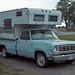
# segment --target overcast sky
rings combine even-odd
[[[55,7],[57,3],[59,0],[1,0],[0,3],[0,11],[3,11],[15,9],[24,8],[26,7],[29,8],[27,7],[32,8],[37,8],[50,9],[55,9]]]

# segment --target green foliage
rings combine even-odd
[[[5,73],[3,69],[3,68],[0,67],[0,74],[4,74]]]
[[[73,23],[74,26],[75,24],[75,1],[71,3],[70,12],[71,12],[70,15],[70,19]]]
[[[56,9],[62,12],[62,20],[65,21],[66,27],[70,24],[73,24],[74,26],[75,22],[74,19],[75,21],[75,1],[71,0],[61,0],[57,3],[56,8]]]

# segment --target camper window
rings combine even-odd
[[[16,16],[22,16],[22,11],[17,11],[16,14]]]
[[[11,29],[12,24],[12,20],[10,19],[4,19],[4,29]]]
[[[34,21],[44,21],[44,15],[34,15]]]
[[[50,15],[49,14],[49,18],[48,21],[57,22],[58,18],[58,16]]]

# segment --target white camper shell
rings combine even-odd
[[[37,9],[25,8],[21,8],[23,9],[9,10],[11,11],[0,12],[0,38],[17,38],[20,31],[21,30],[27,27],[27,28],[32,27],[34,28],[35,27],[41,26],[39,27],[46,25],[60,25],[61,23],[61,12],[59,11],[51,10],[41,9]]]

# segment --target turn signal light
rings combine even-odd
[[[42,12],[44,12],[43,9]]]
[[[48,12],[51,13],[51,11]]]
[[[46,10],[45,10],[46,12],[48,11]]]

